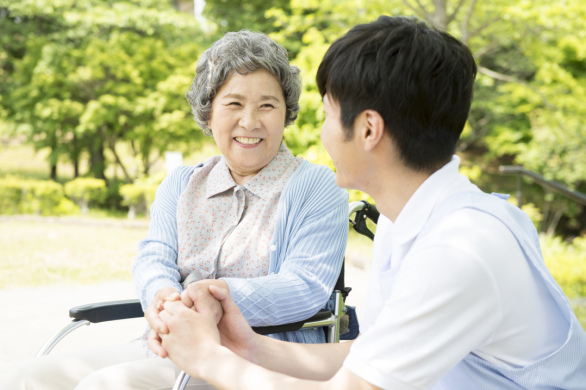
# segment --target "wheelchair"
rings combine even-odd
[[[252,328],[257,334],[266,335],[276,333],[295,331],[307,328],[323,328],[328,343],[337,343],[341,340],[350,340],[356,338],[358,333],[358,325],[355,312],[344,303],[352,287],[346,287],[344,277],[345,272],[344,261],[333,292],[325,308],[320,310],[311,317],[305,320],[287,324]],[[74,307],[69,310],[69,316],[73,319],[70,323],[50,337],[35,355],[36,357],[49,354],[58,343],[69,334],[78,328],[95,323],[143,317],[144,315],[139,299],[124,300],[95,303]],[[379,213],[375,206],[365,201],[358,201],[349,203],[349,221],[356,232],[373,240],[375,235],[367,227],[367,220],[378,223]],[[176,380],[173,390],[183,390],[191,377],[182,371]],[[341,332],[343,327],[346,332]]]

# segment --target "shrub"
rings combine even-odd
[[[120,194],[123,199],[123,204],[129,207],[128,218],[133,219],[138,212],[144,212],[149,215],[150,208],[154,200],[157,187],[157,183],[150,180],[138,180],[131,184],[127,184],[120,187]]]
[[[0,179],[0,214],[14,214],[59,215],[74,214],[79,210],[71,202],[64,197],[64,192],[62,184],[47,180],[36,180],[24,179],[12,176]]]
[[[22,196],[23,189],[22,186],[22,181],[13,177],[8,177],[0,180],[0,214],[18,214]]]
[[[541,242],[542,250],[545,262],[550,271],[567,296],[571,298],[586,296],[586,237],[579,237],[575,238],[570,242],[565,242],[559,237],[548,235],[541,235]]]
[[[87,178],[77,178],[65,184],[65,192],[80,208],[83,215],[87,213],[90,202],[100,203],[104,201],[107,195],[106,183],[103,179]]]
[[[60,184],[52,181],[36,180],[24,180],[23,190],[24,202],[22,203],[21,212],[26,214],[31,213],[38,215],[51,215],[55,214],[55,211],[64,197],[63,186]]]

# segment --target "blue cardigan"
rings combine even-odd
[[[336,282],[344,255],[348,232],[348,193],[335,185],[335,175],[329,168],[303,161],[284,187],[278,206],[275,228],[270,246],[270,263],[268,275],[251,279],[223,278],[229,286],[232,296],[251,326],[262,326],[283,324],[302,320],[311,316],[325,305]],[[162,287],[171,286],[182,292],[177,264],[177,225],[176,218],[177,202],[197,166],[178,168],[162,182],[157,191],[155,202],[151,208],[151,220],[147,237],[139,243],[137,256],[133,266],[133,275],[137,294],[144,310]],[[294,342],[317,343],[325,341],[323,331],[307,329],[294,332],[276,334],[271,337]]]

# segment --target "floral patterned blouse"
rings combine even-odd
[[[223,157],[215,156],[208,159],[201,168],[195,170],[189,180],[187,187],[178,200],[177,214],[178,242],[178,265],[184,287],[188,284],[199,280],[224,277],[252,278],[267,275],[269,270],[270,246],[275,224],[278,202],[285,184],[301,163],[302,159],[294,157],[282,142],[277,154],[269,164],[244,185],[237,185],[233,179]]]

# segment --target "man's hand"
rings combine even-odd
[[[158,291],[150,305],[149,305],[145,311],[145,317],[151,329],[148,338],[148,345],[151,350],[158,355],[163,358],[167,356],[166,351],[162,348],[159,334],[164,334],[168,333],[168,328],[160,318],[159,314],[163,309],[163,303],[166,301],[180,300],[180,296],[177,290],[172,287],[166,287]]]
[[[214,286],[227,290],[229,290],[228,284],[224,280],[208,279],[192,283],[187,286],[181,296],[182,303],[188,308],[192,308],[199,313],[207,312],[211,312],[217,324],[221,319],[223,315],[222,304],[210,294],[209,287]]]
[[[259,336],[253,331],[230,295],[228,289],[224,289],[214,286],[210,286],[209,290],[212,296],[220,302],[223,312],[223,317],[217,325],[220,334],[221,344],[243,358],[256,364],[256,353],[258,346],[257,341]]]
[[[201,370],[205,370],[206,361],[213,358],[213,354],[221,348],[219,332],[212,312],[208,310],[198,312],[185,306],[181,301],[167,301],[164,305],[164,309],[159,315],[170,331],[166,334],[160,334],[162,349],[168,353],[168,357],[178,366],[192,375],[200,377]]]

